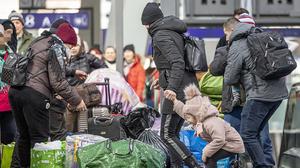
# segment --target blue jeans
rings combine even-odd
[[[264,153],[265,160],[268,166],[273,166],[275,165],[275,162],[272,154],[273,154],[272,142],[271,141],[269,134],[269,127],[267,122],[263,129],[260,133],[260,136],[259,136],[261,144],[262,144]],[[238,106],[233,108],[232,112],[229,113],[225,113],[224,118],[224,120],[228,122],[234,128],[240,133],[241,118],[241,114],[243,109],[241,106]],[[233,157],[232,159],[234,159]]]
[[[268,147],[272,145],[272,143],[269,137],[268,127],[267,125],[268,121],[274,113],[281,103],[281,101],[272,102],[268,102],[255,100],[247,100],[243,108],[241,115],[241,122],[240,133],[245,145],[247,151],[252,160],[254,167],[272,167],[275,165],[274,160],[272,156],[272,150]],[[265,155],[270,154],[271,155]]]

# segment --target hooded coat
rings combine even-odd
[[[127,75],[126,77],[125,75],[126,80],[135,91],[136,93],[139,97],[140,101],[143,101],[143,96],[145,87],[146,77],[145,71],[141,63],[140,57],[139,55],[135,55],[135,59],[133,64],[131,66]]]
[[[182,34],[186,32],[187,28],[185,23],[176,17],[174,16],[168,16],[158,20],[151,24],[148,30],[153,40],[154,54],[153,58],[160,75],[159,76],[159,83],[160,87],[164,90],[171,90],[175,92],[178,100],[184,101],[184,96],[183,89],[188,85],[192,83],[197,84],[197,80],[195,74],[196,73],[185,71],[184,52],[184,40]],[[172,113],[173,105],[172,101],[165,100],[162,109],[162,113],[167,114]]]
[[[279,79],[269,80],[264,80],[250,71],[254,63],[251,58],[251,54],[249,48],[247,44],[247,40],[248,39],[244,38],[231,42],[232,39],[239,36],[243,36],[243,34],[249,34],[252,29],[253,25],[248,24],[244,23],[238,23],[235,27],[229,39],[229,43],[232,43],[229,49],[226,70],[225,68],[224,83],[227,85],[233,85],[238,83],[242,84],[245,90],[246,94],[246,101],[251,99],[270,102],[273,102],[285,99],[288,97],[288,93],[285,80],[285,77]]]
[[[232,127],[225,121],[217,117],[218,111],[216,107],[212,105],[207,97],[202,97],[198,89],[195,85],[191,85],[186,87],[184,91],[186,99],[186,103],[185,104],[178,100],[174,101],[174,111],[179,115],[184,118],[187,113],[195,117],[197,123],[194,127],[198,135],[203,139],[209,142],[203,150],[203,156],[208,158],[213,156],[217,152],[221,149],[234,153],[245,153],[244,145],[242,139],[236,130]]]

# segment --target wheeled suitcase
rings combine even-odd
[[[102,93],[103,95],[105,94],[105,104],[102,104],[98,106],[94,107],[88,109],[87,113],[81,115],[83,116],[79,118],[79,123],[82,127],[84,131],[90,134],[103,136],[112,140],[117,140],[126,138],[126,134],[122,127],[120,123],[120,118],[121,120],[122,116],[115,116],[111,114],[114,113],[120,113],[119,109],[121,109],[123,104],[117,103],[113,105],[111,103],[110,86],[109,79],[105,77],[104,82],[98,83],[93,83],[99,86],[100,85],[104,86],[105,93]]]

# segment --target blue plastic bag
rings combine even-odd
[[[204,148],[207,144],[207,142],[200,138],[195,136],[195,131],[193,130],[181,130],[180,133],[180,139],[186,146],[191,152],[195,157],[199,163],[203,163],[202,158],[202,152]],[[217,167],[220,168],[230,168],[230,159],[228,158],[224,158],[226,159],[219,160],[217,163]]]
[[[219,160],[217,163],[217,167],[220,168],[230,168],[230,158],[224,158],[226,159]]]
[[[193,134],[195,134],[195,131],[193,130],[183,130],[181,131],[180,132],[180,139],[187,147],[193,154],[200,163],[202,163],[202,152],[207,143],[207,142],[200,138],[201,137],[197,137]]]

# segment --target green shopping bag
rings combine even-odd
[[[38,150],[32,149],[31,152],[31,168],[64,168],[65,158],[65,143],[63,140],[61,149],[57,150]]]
[[[1,168],[10,168],[12,159],[13,152],[15,144],[16,143],[11,143],[13,144],[3,145],[2,146],[2,157]]]
[[[122,140],[113,142],[109,140],[84,147],[78,150],[77,155],[80,168],[136,168],[134,167],[141,168],[161,168],[165,167],[165,163],[166,157],[162,151],[158,150],[151,146],[135,140],[130,139],[128,140]]]

